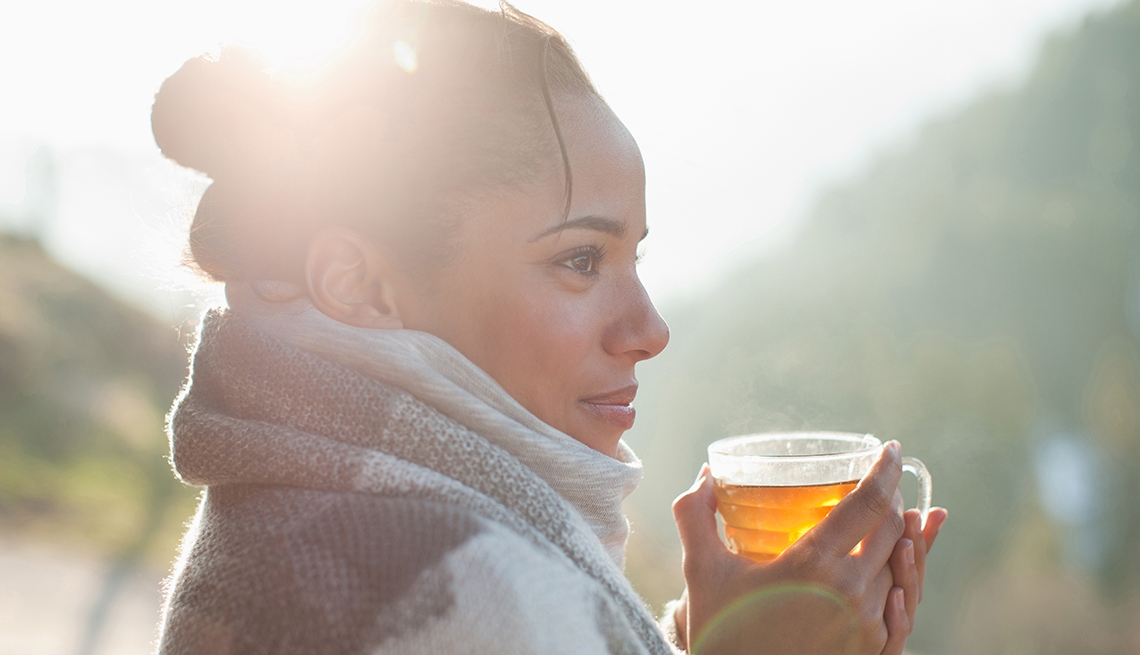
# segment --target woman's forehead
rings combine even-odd
[[[642,167],[641,154],[635,139],[626,127],[608,105],[597,96],[575,96],[556,102],[556,111],[567,147],[570,151],[571,167],[575,166],[575,151],[579,151],[579,158],[594,156],[605,156],[622,159],[621,164],[633,167]]]
[[[535,242],[547,235],[560,232],[565,224],[623,237],[629,234],[639,240],[645,230],[644,205],[644,167],[636,142],[615,114],[597,97],[563,97],[554,102],[570,166],[570,214],[566,216],[567,184],[564,163],[555,143],[552,150],[549,164],[540,178],[529,182],[474,190],[468,197],[460,230],[470,239],[485,241]],[[549,139],[555,140],[552,126]]]
[[[599,100],[602,110],[591,111],[588,119],[569,126],[566,140],[573,182],[571,217],[588,215],[605,216],[628,222],[634,219],[644,220],[644,193],[645,181],[643,161],[635,140],[618,118]],[[628,228],[640,231],[640,226],[632,225]]]

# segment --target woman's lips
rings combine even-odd
[[[588,401],[584,403],[595,413],[608,422],[623,430],[628,430],[632,428],[635,420],[636,411],[632,405],[615,405],[599,404]]]
[[[601,418],[624,431],[631,429],[635,421],[636,411],[632,405],[637,389],[635,384],[617,391],[602,396],[586,399],[582,401],[591,411]]]

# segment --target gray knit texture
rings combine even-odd
[[[235,310],[213,310],[205,316],[189,382],[169,421],[173,463],[184,482],[208,487],[169,585],[159,648],[160,653],[319,653],[550,652],[668,653],[674,652],[620,570],[620,553],[627,531],[619,506],[641,475],[638,461],[624,446],[618,461],[596,453],[536,420],[446,344],[401,330],[389,335],[338,331],[301,307],[230,298]],[[375,340],[396,339],[380,348]]]

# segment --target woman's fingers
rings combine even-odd
[[[757,565],[732,554],[719,538],[715,516],[716,500],[713,481],[707,464],[702,468],[694,485],[673,502],[673,513],[682,544],[682,568],[686,583],[686,617],[684,624],[686,642],[692,644],[724,606],[742,595],[760,588],[761,580],[742,574]],[[730,630],[725,634],[735,634]]]
[[[884,617],[888,635],[886,643],[882,650],[880,655],[901,655],[911,628],[910,622],[905,609],[905,594],[903,589],[899,587],[893,587],[887,595],[887,601],[884,610]]]
[[[894,586],[902,588],[904,593],[906,614],[909,624],[913,626],[918,603],[921,584],[916,565],[916,550],[915,543],[910,539],[903,537],[897,542],[890,559],[890,569],[892,574]]]
[[[904,535],[906,524],[904,519],[903,506],[901,494],[897,494],[891,510],[863,540],[856,559],[861,569],[868,572],[876,571],[887,565],[898,542]]]
[[[929,552],[942,527],[943,527],[948,517],[948,509],[937,507],[931,509],[928,514],[926,526],[923,530],[923,534],[927,553]]]
[[[892,515],[897,516],[898,526],[890,526],[892,531],[897,527],[897,534],[890,540],[892,545],[902,533],[902,520],[894,505],[895,492],[902,472],[900,450],[897,442],[891,441],[883,449],[883,453],[855,490],[849,494],[811,531],[803,538],[811,540],[816,548],[835,557],[844,557],[886,518]],[[889,555],[889,548],[881,560],[884,564]]]
[[[674,517],[682,544],[684,561],[683,566],[687,569],[715,560],[719,556],[731,554],[719,539],[715,517],[716,501],[712,480],[707,463],[702,468],[693,486],[674,500],[672,507]]]
[[[925,563],[927,551],[927,544],[921,526],[921,517],[919,511],[912,508],[904,513],[905,528],[903,538],[911,541],[915,560],[915,568],[917,575],[917,591],[914,603],[921,603],[925,576]]]

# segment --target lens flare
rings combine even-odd
[[[783,652],[774,642],[779,640],[778,626],[796,614],[815,616],[819,634],[805,636],[804,648],[810,652],[824,652],[847,653],[858,640],[858,620],[851,606],[832,589],[813,583],[802,582],[771,585],[742,596],[722,609],[707,623],[693,642],[693,652],[701,652],[705,648],[753,646],[757,644],[768,644]],[[810,646],[807,640],[814,640]]]
[[[415,49],[409,44],[403,41],[396,41],[393,45],[393,54],[397,65],[405,71],[409,73],[415,72],[418,66],[418,61]]]
[[[226,27],[219,36],[222,42],[243,43],[256,49],[266,57],[274,68],[304,74],[320,68],[358,33],[360,17],[366,12],[366,5],[358,0],[329,0],[323,3],[309,2],[287,3],[284,7],[262,1],[240,4],[227,15]]]

